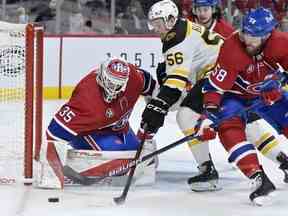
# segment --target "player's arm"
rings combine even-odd
[[[76,115],[74,111],[68,106],[70,105],[64,105],[56,114],[53,118],[48,126],[46,133],[47,133],[47,139],[50,140],[64,140],[68,142],[72,141],[77,135],[78,134],[75,130],[71,129],[71,127],[69,123]]]
[[[237,68],[234,68],[233,59],[229,58],[225,58],[225,52],[220,53],[218,59],[217,64],[213,71],[209,76],[209,79],[205,83],[203,87],[204,98],[203,101],[204,111],[198,121],[198,123],[195,128],[200,139],[204,141],[205,140],[214,139],[216,135],[214,129],[210,127],[213,123],[216,124],[219,122],[218,115],[221,99],[224,92],[229,91],[233,86],[238,74],[237,72]]]
[[[188,80],[188,76],[189,70],[185,68],[184,69],[180,66],[176,65],[173,65],[173,73],[171,73],[171,66],[168,66],[168,64],[174,64],[176,63],[172,58],[174,52],[168,52],[167,57],[171,61],[167,63],[166,59],[167,76],[165,81],[161,87],[160,86],[159,92],[156,97],[153,97],[150,102],[146,105],[145,109],[142,115],[142,125],[148,125],[148,131],[152,134],[156,133],[160,127],[164,124],[164,120],[167,113],[170,107],[179,100],[180,97],[187,84]],[[179,64],[182,64],[182,60],[180,60],[182,54],[178,55],[177,53],[177,60]]]
[[[138,71],[142,76],[143,80],[143,89],[141,95],[146,96],[152,96],[153,94],[154,89],[155,91],[156,86],[156,82],[154,78],[153,78],[151,74],[143,69],[139,68]]]
[[[77,86],[74,90],[71,97],[69,101],[60,108],[54,116],[47,128],[47,134],[54,140],[64,140],[68,142],[72,141],[81,131],[83,125],[89,125],[88,118],[82,118],[85,117],[85,113],[89,113],[87,105],[84,104],[84,101],[88,101],[85,95],[82,94],[81,87]]]

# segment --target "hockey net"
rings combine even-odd
[[[0,184],[10,184],[24,180],[24,184],[32,183],[33,171],[33,157],[37,157],[40,148],[42,132],[42,78],[43,66],[43,28],[32,24],[16,24],[0,22],[0,116],[0,131],[1,135],[0,144]]]

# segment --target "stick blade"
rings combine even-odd
[[[63,171],[65,176],[71,179],[74,183],[78,183],[85,186],[88,186],[99,183],[103,178],[91,178],[86,176],[82,176],[70,167],[66,165],[65,167],[64,165]]]
[[[126,197],[122,196],[118,196],[120,197],[114,197],[113,199],[115,204],[120,205],[124,204],[126,199]]]

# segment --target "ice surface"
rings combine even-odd
[[[75,187],[67,186],[63,191],[51,190],[42,190],[31,187],[25,187],[20,184],[15,186],[0,186],[1,194],[1,216],[10,216],[14,215],[27,216],[120,216],[124,215],[143,216],[207,216],[288,216],[288,186],[283,183],[283,175],[276,165],[264,158],[260,158],[263,162],[265,170],[278,189],[271,205],[262,207],[251,206],[248,197],[250,192],[249,187],[249,181],[236,169],[232,165],[227,163],[227,155],[219,142],[215,141],[210,144],[211,152],[220,176],[220,182],[223,188],[221,191],[196,193],[190,191],[186,183],[187,178],[197,171],[195,162],[187,146],[183,144],[161,155],[157,176],[157,183],[151,187],[132,187],[129,193],[125,204],[121,206],[116,206],[112,201],[114,197],[120,195],[123,187],[108,187],[98,188],[95,186],[86,187],[80,186]],[[169,144],[182,137],[175,121],[175,114],[171,113],[166,120],[165,126],[159,132],[156,137],[158,146],[159,147]],[[64,101],[48,101],[45,105],[45,125],[49,121],[57,108]],[[131,118],[132,127],[137,130],[144,101],[140,101],[136,106]],[[60,203],[48,203],[48,197],[60,197]]]

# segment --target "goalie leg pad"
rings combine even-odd
[[[159,161],[157,156],[156,156],[138,165],[137,166],[134,175],[136,182],[135,180],[135,185],[151,185],[155,183],[156,179],[156,169],[158,165],[158,161]],[[143,146],[140,158],[153,152],[157,150],[156,141],[152,139],[153,140],[146,140]]]
[[[128,174],[127,170],[122,173],[120,167],[127,168],[129,161],[133,159],[135,155],[136,151],[103,151],[81,150],[72,149],[68,151],[67,165],[72,168],[83,176],[93,176],[97,177],[101,176],[106,175],[114,170],[117,170],[118,176],[114,176],[111,178],[111,184],[115,186],[124,186],[126,181],[126,177]],[[139,185],[148,184],[152,184],[155,182],[156,162],[155,158],[137,165],[134,176],[135,184]],[[151,145],[144,144],[142,154],[143,156],[150,153],[156,149],[156,144],[153,140],[155,144]]]
[[[67,152],[69,147],[66,143],[53,141],[47,141],[46,145],[43,145],[43,147],[38,164],[38,173],[37,171],[35,186],[40,188],[57,189],[63,189],[64,185],[64,181],[63,166],[64,166],[66,162]]]

